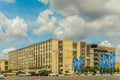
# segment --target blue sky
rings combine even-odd
[[[35,27],[38,27],[38,24],[36,22],[38,16],[40,12],[44,11],[44,10],[49,8],[49,4],[46,5],[42,3],[37,0],[15,0],[13,3],[5,1],[0,1],[0,12],[6,16],[4,17],[7,17],[9,19],[13,19],[17,16],[19,16],[19,17],[24,19],[24,20],[28,26],[26,27],[28,27],[28,31],[26,32],[28,36],[27,35],[27,39],[26,37],[21,37],[19,41],[19,39],[15,39],[8,41],[2,41],[0,44],[1,45],[3,46],[0,46],[0,51],[2,55],[3,51],[3,50],[14,48],[20,48],[28,45],[31,44],[47,39],[52,37],[54,35],[50,34],[36,35],[35,36],[32,32]]]
[[[1,1],[0,4],[0,12],[2,12],[7,18],[12,19],[16,17],[17,16],[21,17],[19,18],[25,18],[23,19],[27,22],[25,23],[28,23],[29,27],[28,26],[29,30],[27,32],[32,42],[32,43],[47,39],[48,37],[49,39],[52,35],[50,34],[46,34],[38,36],[40,35],[36,35],[32,34],[32,31],[34,27],[39,26],[35,23],[33,22],[36,21],[37,18],[40,12],[44,11],[45,9],[49,8],[49,5],[48,4],[46,5],[42,3],[37,0],[17,0],[13,3],[12,3]],[[30,40],[28,39],[24,39],[20,42],[24,42],[23,43],[22,45],[17,42],[17,39],[14,44],[14,41],[12,41],[8,44],[10,45],[2,43],[0,43],[4,46],[0,46],[0,51],[2,51],[2,49],[7,48],[13,46],[17,48],[19,48],[24,46],[30,44]],[[34,25],[29,25],[29,23],[33,24],[31,23],[36,24]],[[18,46],[19,44],[19,47]]]
[[[94,43],[101,44],[101,43],[107,46],[112,46],[116,47],[117,51],[117,55],[119,55],[120,47],[120,43],[119,39],[120,35],[119,29],[120,23],[119,24],[120,18],[120,7],[119,5],[120,1],[118,0],[111,1],[97,0],[96,1],[92,0],[91,1],[87,0],[84,1],[80,0],[0,0],[0,37],[1,35],[0,42],[0,52],[1,56],[0,58],[5,56],[6,55],[8,51],[20,48],[34,43],[52,38],[56,38],[60,39],[67,38],[71,39],[75,41],[86,41],[89,43]]]
[[[1,5],[0,10],[1,12],[5,14],[8,18],[13,18],[17,16],[23,17],[25,20],[36,20],[37,17],[40,12],[45,10],[45,9],[49,7],[49,5],[45,5],[36,0],[16,0],[14,3],[0,2],[0,7]]]

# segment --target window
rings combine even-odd
[[[5,65],[8,65],[8,61],[5,61]]]

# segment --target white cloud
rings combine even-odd
[[[82,17],[81,17],[78,15],[68,16],[64,18],[59,20],[54,16],[53,16],[54,13],[50,10],[46,9],[48,10],[43,11],[38,17],[37,21],[40,25],[40,27],[34,30],[34,33],[37,34],[49,33],[53,33],[57,38],[69,38],[82,40],[87,38],[91,36],[95,36],[98,35],[102,37],[102,38],[109,39],[118,39],[120,35],[119,27],[120,25],[119,20],[120,22],[120,16],[118,15],[107,15],[96,20],[92,21],[87,21]],[[52,14],[52,17],[49,16],[51,16]]]
[[[113,45],[108,41],[106,40],[102,42],[98,45],[104,46],[113,47]]]
[[[53,12],[52,11],[47,9],[48,10],[46,10],[41,13],[40,14],[38,17],[37,21],[40,25],[40,27],[39,28],[34,30],[34,33],[37,34],[49,33],[50,31],[52,33],[53,32],[55,27],[54,27],[56,22],[56,18],[52,16],[53,14]]]
[[[105,15],[112,14],[112,15],[115,14],[115,15],[120,13],[120,7],[119,3],[120,5],[120,0],[50,0],[51,9],[54,11],[64,15],[65,16],[69,16],[78,15],[88,19],[92,19],[91,18],[93,19],[100,18],[100,17]]]
[[[7,49],[3,49],[1,53],[0,54],[0,59],[8,59],[8,52],[15,50],[17,49],[13,47]]]
[[[24,19],[21,18],[17,16],[16,18],[12,19],[7,18],[4,14],[0,13],[0,33],[1,37],[0,40],[6,41],[7,40],[12,37],[12,38],[16,39],[20,39],[22,37],[27,37],[27,32],[28,28],[26,23],[25,23]]]
[[[0,0],[1,1],[11,3],[13,3],[17,0]]]
[[[17,16],[17,17],[9,21],[8,25],[7,23],[8,26],[6,31],[6,35],[9,36],[22,37],[20,36],[24,37],[27,36],[27,32],[26,34],[27,30],[27,25],[24,20],[20,18]]]
[[[45,4],[48,4],[49,0],[37,0]]]
[[[48,32],[49,32],[53,33],[56,37],[61,38],[71,38],[76,39],[74,38],[81,39],[85,39],[91,36],[98,35],[102,37],[102,38],[109,39],[118,39],[120,35],[119,29],[120,23],[119,24],[120,18],[120,14],[119,16],[120,10],[120,4],[119,6],[120,1],[118,0],[83,0],[50,0],[50,10],[46,10],[42,12],[39,16],[37,20],[40,25],[40,27],[34,30],[34,33],[37,34],[42,34]],[[49,17],[49,15],[53,15],[55,11],[56,13],[61,14],[66,18],[62,18],[61,21],[54,17],[56,16]]]
[[[106,16],[99,19],[95,21],[89,22],[85,21],[82,17],[76,16],[71,16],[67,17],[63,19],[58,22],[59,26],[56,28],[54,33],[57,37],[61,37],[61,38],[65,37],[76,39],[74,38],[81,39],[85,39],[91,36],[99,35],[100,36],[106,39],[118,39],[120,35],[119,28],[120,24],[119,22],[120,18],[119,18],[120,16]]]
[[[119,61],[120,61],[120,45],[118,45],[116,49],[116,60]]]
[[[92,30],[92,27],[86,25],[89,25],[81,18],[77,16],[70,16],[66,18],[59,21],[58,25],[59,25],[55,30],[54,34],[55,34],[57,38],[74,38],[72,39],[79,37],[83,38],[87,37],[86,34],[89,33],[89,35],[93,34],[88,32],[91,30]],[[89,29],[90,27],[90,30]]]
[[[0,25],[2,26],[6,24],[7,21],[8,23],[8,20],[6,16],[0,12]]]

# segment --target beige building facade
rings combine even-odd
[[[81,52],[81,56],[83,56],[85,62],[84,63],[84,67],[93,67],[98,69],[99,67],[99,58],[101,58],[103,53],[105,53],[108,57],[110,53],[111,52],[115,54],[116,49],[113,47],[100,45],[94,44],[86,44],[87,50],[86,48],[86,53],[84,54],[85,53],[82,54]]]
[[[8,70],[8,61],[6,60],[0,60],[0,72],[4,72]]]
[[[14,70],[28,70],[35,71],[44,69],[53,72],[68,74],[72,74],[74,72],[72,68],[72,63],[73,57],[75,57],[79,58],[79,56],[82,56],[84,60],[83,65],[83,67],[94,67],[98,68],[99,66],[99,60],[98,60],[101,56],[102,53],[105,52],[109,55],[109,52],[111,52],[115,53],[115,48],[113,47],[107,47],[95,44],[88,44],[85,42],[75,42],[71,40],[67,39],[60,40],[56,39],[53,38],[45,41],[34,44],[20,49],[14,50],[16,51],[9,52],[8,56],[9,64],[9,69]]]

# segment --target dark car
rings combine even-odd
[[[49,72],[44,72],[39,74],[41,75],[39,76],[48,76],[49,74]]]
[[[30,74],[32,75],[30,76],[39,76],[39,73],[34,72]]]
[[[49,71],[46,70],[42,70],[38,73],[40,73],[40,76],[48,76],[49,75]]]
[[[25,72],[20,71],[16,73],[16,77],[17,76],[20,74]]]

